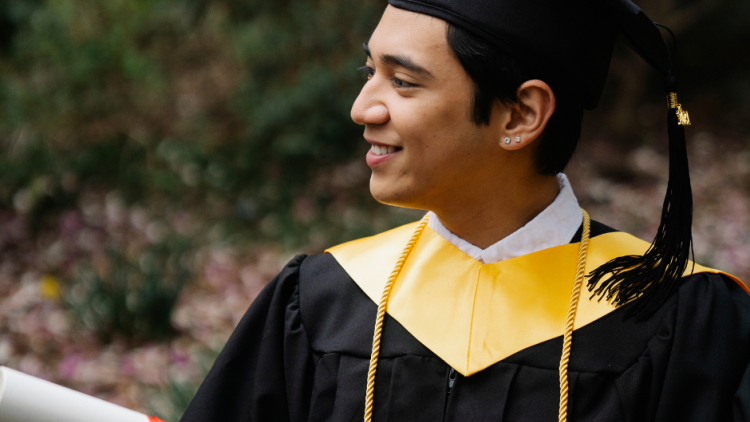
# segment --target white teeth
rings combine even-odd
[[[392,146],[384,146],[372,145],[370,150],[374,153],[373,154],[378,156],[393,153],[397,151],[397,148]]]

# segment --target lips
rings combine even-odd
[[[402,147],[391,146],[370,142],[372,145],[366,156],[366,163],[372,168],[381,165],[396,156],[402,151]]]

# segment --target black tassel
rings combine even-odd
[[[692,250],[692,197],[684,126],[680,126],[676,108],[668,108],[669,158],[669,180],[662,210],[661,219],[657,234],[648,251],[642,256],[625,256],[616,258],[599,267],[589,274],[588,289],[594,292],[592,298],[596,296],[619,305],[635,301],[627,313],[626,318],[635,317],[638,321],[647,319],[657,311],[668,297],[676,291],[683,273],[687,267]],[[676,92],[676,81],[671,71],[666,82],[668,92],[672,93]]]

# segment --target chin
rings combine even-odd
[[[393,187],[386,183],[378,182],[374,176],[370,179],[370,192],[373,198],[377,201],[384,204],[391,205],[398,205],[393,202],[399,196],[395,194]]]
[[[414,194],[414,190],[400,184],[381,180],[373,176],[370,181],[370,191],[373,198],[380,203],[387,205],[405,208],[424,209],[418,205],[419,202]]]

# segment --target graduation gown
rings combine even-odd
[[[509,266],[501,267],[490,283],[501,284],[504,274],[522,291],[525,285],[542,298],[527,300],[529,310],[513,310],[524,295],[503,307],[497,300],[480,309],[479,302],[496,294],[475,288],[469,329],[461,330],[461,310],[439,297],[442,287],[474,283],[474,279],[455,279],[464,255],[457,250],[449,252],[460,261],[430,261],[430,255],[450,248],[428,238],[422,251],[407,260],[406,273],[395,282],[408,285],[399,291],[395,287],[385,320],[375,388],[374,421],[408,422],[429,421],[556,421],[559,399],[558,367],[561,355],[563,327],[545,329],[558,315],[545,315],[545,293],[540,287],[562,284],[568,296],[573,277],[550,262],[578,247],[580,229],[569,245],[540,252],[534,260],[518,260],[524,271],[514,275]],[[363,243],[319,255],[295,257],[254,301],[217,359],[183,417],[182,422],[337,421],[362,421],[364,411],[366,382],[377,308],[372,292],[384,282],[367,285],[392,270],[392,257],[400,254],[413,225],[370,238]],[[623,318],[630,305],[615,308],[582,294],[569,369],[570,394],[569,421],[750,421],[750,297],[743,285],[729,275],[702,268],[683,278],[679,288],[650,319],[640,322]],[[609,238],[628,243],[627,238],[600,223],[592,222],[589,269],[607,256],[595,256]],[[427,280],[426,301],[409,295],[408,284],[419,280],[419,270],[438,267],[437,279]],[[561,275],[544,281],[522,279],[538,269]],[[511,315],[493,315],[500,307],[512,309]]]

